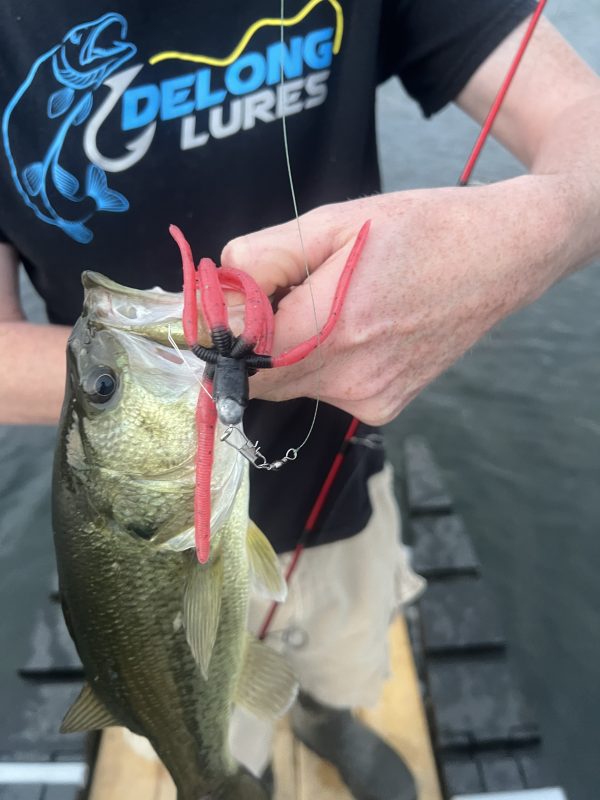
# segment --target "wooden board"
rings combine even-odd
[[[104,730],[93,775],[92,784],[89,800],[131,800],[177,800],[175,787],[169,775],[145,740],[141,740],[146,746],[138,744],[140,737],[136,737],[125,729],[116,727]]]
[[[420,800],[442,800],[416,673],[404,620],[398,619],[390,630],[392,674],[384,687],[377,706],[360,712],[360,717],[400,752],[410,767],[418,784]],[[162,766],[149,750],[144,753],[143,742],[122,729],[112,728],[104,732],[94,774],[90,800],[161,800],[176,800],[175,789],[170,778]],[[274,761],[277,800],[353,800],[351,796],[341,783],[337,771],[314,755],[294,739],[285,720],[279,723],[275,742]]]
[[[362,720],[370,725],[402,755],[413,773],[418,787],[420,800],[443,800],[439,784],[422,698],[406,625],[403,618],[398,618],[390,630],[390,642],[392,674],[384,686],[377,707],[361,712]]]

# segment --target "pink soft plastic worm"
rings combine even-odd
[[[211,492],[211,480],[214,455],[214,445],[217,416],[216,408],[212,398],[212,380],[204,378],[203,383],[205,391],[200,391],[196,409],[197,446],[196,459],[196,482],[194,498],[194,509],[195,543],[198,560],[202,565],[208,561],[210,554]]]
[[[221,267],[219,271],[221,285],[225,288],[240,292],[245,296],[245,316],[244,329],[240,338],[244,345],[263,353],[268,353],[272,346],[274,327],[274,316],[272,308],[267,296],[253,278],[243,271],[232,268]]]
[[[169,229],[181,252],[183,268],[183,330],[188,347],[209,361],[196,407],[197,448],[196,459],[196,484],[194,496],[194,519],[196,552],[200,563],[206,563],[210,555],[211,481],[217,413],[212,395],[215,351],[198,347],[197,336],[198,327],[197,288],[201,288],[201,303],[204,318],[217,352],[229,358],[247,358],[247,369],[289,366],[303,359],[331,334],[347,294],[351,278],[367,238],[370,226],[368,220],[360,230],[342,272],[327,321],[319,333],[272,359],[268,354],[272,346],[274,330],[273,312],[268,298],[252,277],[242,271],[231,268],[218,269],[211,259],[203,258],[195,270],[191,249],[181,230],[172,224]],[[229,326],[224,289],[239,292],[244,296],[246,306],[243,332],[235,341]]]
[[[197,331],[198,315],[196,297],[197,284],[196,279],[196,271],[190,246],[180,229],[174,225],[170,225],[169,232],[178,245],[180,250],[182,259],[184,304],[182,321],[184,334],[188,346],[192,347],[197,341]]]
[[[367,238],[371,224],[369,220],[363,224],[357,236],[341,275],[337,286],[329,316],[321,331],[305,341],[273,358],[272,367],[288,366],[296,363],[304,358],[327,339],[334,327],[346,297],[352,275],[356,267]]]

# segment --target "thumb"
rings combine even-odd
[[[232,267],[246,272],[254,278],[266,294],[270,296],[278,290],[301,284],[306,278],[307,268],[311,272],[319,267],[334,251],[334,236],[332,236],[331,224],[324,226],[314,213],[309,213],[296,220],[233,239],[224,248],[221,255],[221,266]]]

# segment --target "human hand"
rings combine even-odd
[[[339,277],[360,227],[368,219],[372,220],[370,233],[351,282],[345,304],[331,335],[317,351],[295,366],[263,371],[250,380],[252,395],[273,401],[315,395],[373,425],[391,421],[414,396],[470,347],[503,316],[539,295],[553,280],[551,269],[536,270],[532,255],[545,231],[536,230],[536,212],[530,205],[542,191],[529,177],[505,183],[470,189],[440,189],[389,194],[321,207],[301,217],[301,226],[311,278],[312,294],[306,278],[304,260],[295,221],[232,240],[222,252],[221,264],[245,270],[253,276],[268,294],[295,286],[279,304],[275,319],[274,356],[315,334],[317,326],[321,328],[327,318]],[[524,241],[524,207],[528,210],[529,241]],[[552,215],[543,224],[553,226]]]

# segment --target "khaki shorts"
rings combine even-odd
[[[302,555],[291,580],[287,599],[277,610],[267,640],[268,644],[285,655],[295,672],[302,688],[323,704],[343,708],[363,707],[376,704],[383,682],[389,674],[388,629],[392,617],[404,606],[414,601],[424,588],[425,582],[411,570],[401,538],[399,512],[393,490],[393,472],[389,463],[383,470],[370,478],[368,485],[373,512],[366,529],[351,538],[307,549]],[[271,726],[237,709],[232,724],[232,748],[235,756],[258,775],[270,758]],[[249,629],[258,632],[271,604],[254,596],[250,604]],[[281,557],[282,567],[286,568],[292,556],[284,553]]]

